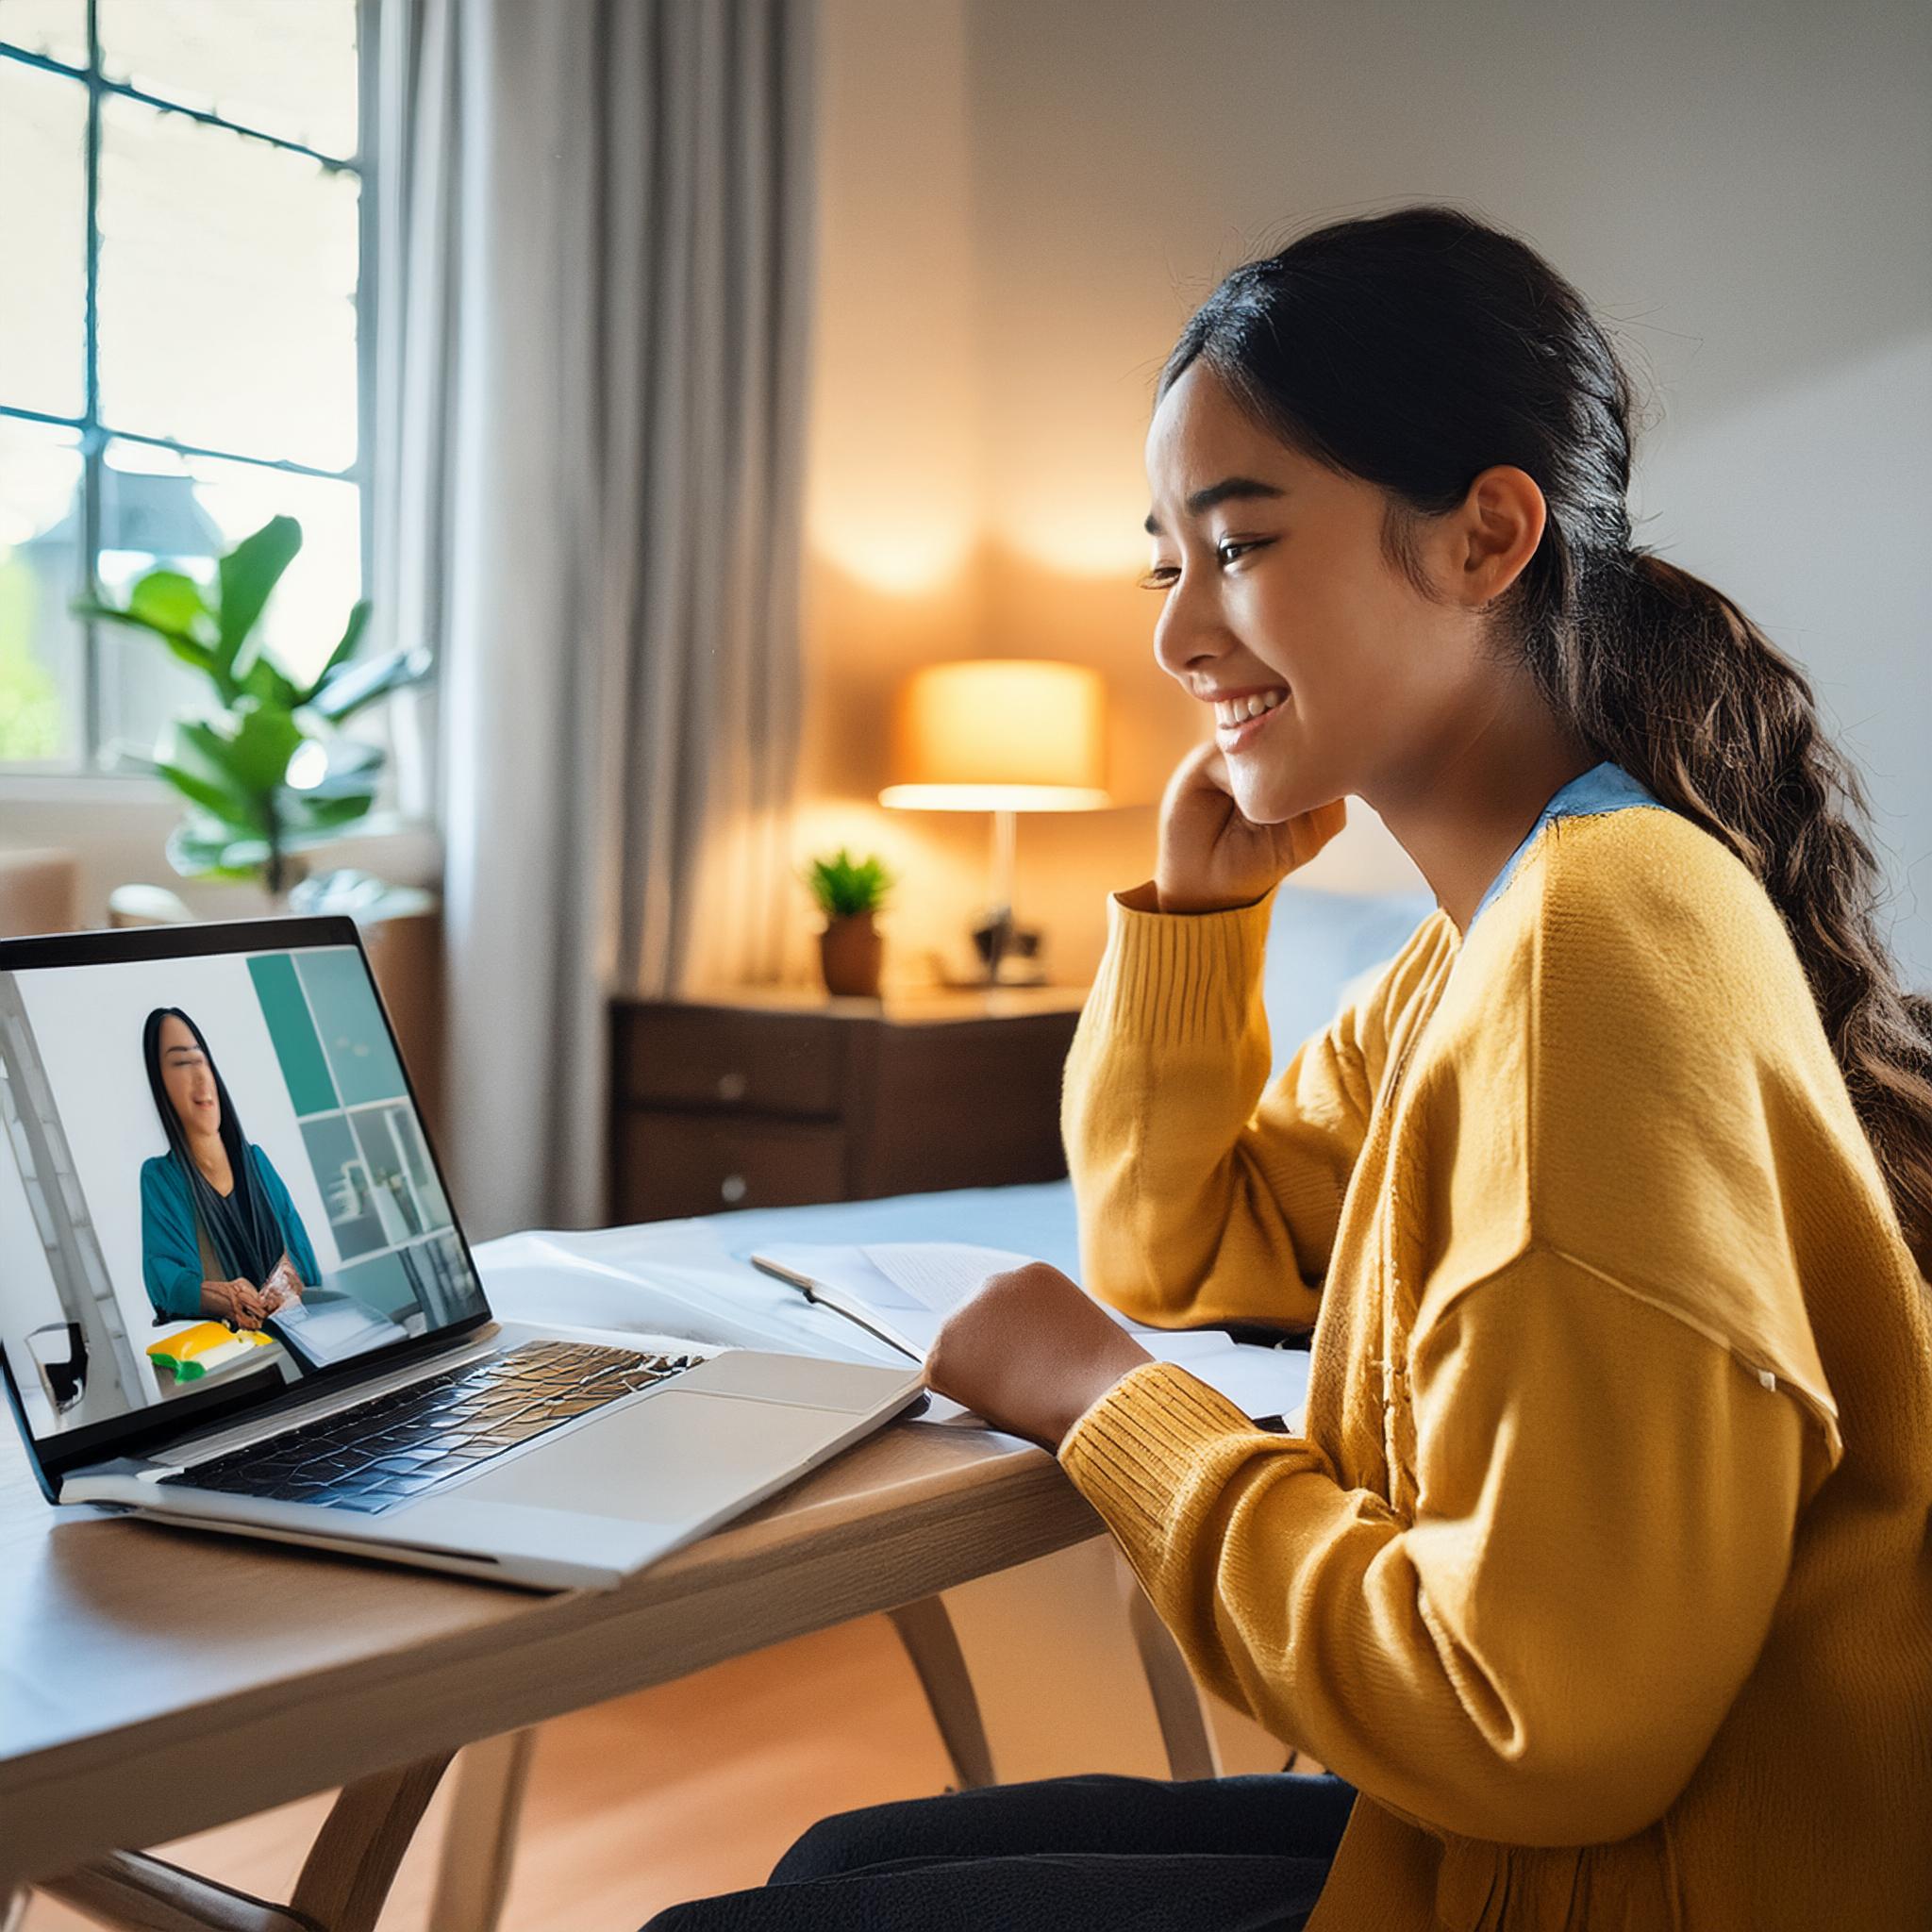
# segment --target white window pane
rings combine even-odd
[[[99,14],[103,73],[110,79],[125,81],[148,92],[346,159],[357,151],[356,8],[353,0],[273,0],[272,11],[259,0],[101,0]]]
[[[79,491],[82,465],[76,432],[0,418],[0,763],[66,763],[74,758],[82,687],[80,628],[68,608],[81,582]]]
[[[99,327],[103,420],[114,428],[332,470],[350,467],[357,451],[356,311],[358,183],[356,176],[234,133],[109,95],[103,103]]]
[[[263,619],[263,637],[283,669],[297,681],[315,675],[340,639],[352,607],[361,593],[359,491],[353,485],[286,474],[251,465],[196,458],[187,464],[196,482],[195,496],[221,529],[226,545],[241,541],[278,513],[292,516],[302,524],[303,547],[284,575]]]
[[[82,69],[88,60],[85,0],[0,0],[0,41]]]
[[[221,528],[196,499],[192,481],[178,456],[120,441],[107,446],[101,475],[100,551],[96,573],[105,600],[125,603],[135,581],[148,570],[165,563],[212,589],[218,556],[226,545]],[[95,633],[101,681],[101,728],[104,746],[110,750],[124,742],[141,753],[152,753],[164,721],[189,707],[204,708],[213,695],[204,677],[175,658],[159,640],[140,629],[102,624]]]
[[[251,464],[187,458],[138,444],[113,442],[105,455],[100,575],[105,591],[118,600],[145,570],[166,561],[206,584],[213,579],[215,558],[278,514],[293,515],[302,525],[303,545],[263,614],[259,635],[280,666],[297,682],[315,675],[335,646],[360,590],[359,491],[353,485],[302,476]],[[125,633],[130,641],[103,658],[103,727],[106,737],[151,746],[173,713],[208,696],[207,683],[140,634]]]
[[[85,375],[85,139],[87,94],[84,82],[0,58],[0,403],[76,418],[83,409]]]

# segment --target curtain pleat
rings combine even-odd
[[[605,1206],[608,998],[776,976],[791,899],[785,873],[799,723],[798,582],[812,233],[811,0],[384,0],[381,115],[376,598],[391,635],[439,649],[434,785],[446,841],[448,1150],[465,1221],[478,1237],[523,1225],[593,1225]]]

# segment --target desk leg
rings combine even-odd
[[[341,1790],[302,1868],[291,1903],[291,1911],[334,1932],[372,1932],[403,1857],[453,1755],[445,1752],[401,1769],[367,1777]]]
[[[1219,1756],[1201,1705],[1201,1694],[1185,1658],[1131,1573],[1126,1579],[1128,1615],[1169,1762],[1171,1776],[1177,1780],[1211,1778],[1222,1775]]]
[[[889,1613],[918,1675],[961,1790],[990,1786],[997,1782],[977,1698],[949,1615],[941,1597],[932,1596]]]
[[[428,1932],[494,1932],[508,1890],[525,1787],[536,1738],[535,1728],[525,1728],[471,1745],[460,1756],[428,1921]]]

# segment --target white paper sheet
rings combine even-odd
[[[904,1338],[923,1357],[947,1313],[977,1291],[990,1275],[1024,1265],[1032,1258],[1018,1252],[957,1243],[898,1242],[835,1244],[780,1242],[761,1247],[757,1254],[855,1303],[859,1313],[875,1313],[881,1326]],[[1107,1307],[1106,1312],[1137,1338],[1151,1356],[1174,1363],[1222,1392],[1251,1417],[1285,1416],[1297,1427],[1306,1398],[1308,1358],[1306,1350],[1235,1343],[1222,1330],[1169,1330],[1138,1324]]]

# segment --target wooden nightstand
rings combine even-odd
[[[613,1001],[609,1215],[619,1224],[749,1207],[802,1205],[949,1188],[1051,1180],[1066,1173],[1058,1125],[1061,1073],[1084,993],[1077,989],[1017,989],[846,1000],[791,991],[742,991],[675,1001]]]

